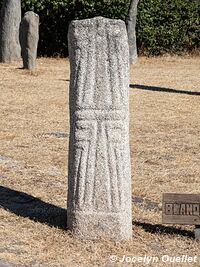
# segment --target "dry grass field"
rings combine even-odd
[[[21,63],[10,65],[0,65],[0,260],[21,266],[35,267],[118,266],[200,266],[200,243],[194,240],[193,232],[194,226],[161,225],[161,210],[162,192],[200,193],[200,57],[164,57],[160,58],[140,58],[138,63],[131,69],[130,102],[130,141],[131,147],[133,195],[143,199],[144,203],[140,205],[133,201],[133,240],[129,242],[117,243],[109,241],[82,241],[75,238],[65,229],[67,180],[67,162],[69,125],[68,106],[69,62],[63,59],[38,59],[38,70],[34,74],[20,69]],[[119,263],[123,255],[130,256],[156,256],[160,259],[157,263]],[[164,263],[161,259],[162,255],[177,256],[185,255],[197,256],[197,263]],[[110,259],[111,254],[117,256],[116,262],[114,257]]]

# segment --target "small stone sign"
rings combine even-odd
[[[165,224],[174,224],[191,225],[195,225],[197,229],[194,229],[195,238],[196,240],[200,240],[200,194],[186,194],[168,193],[164,193],[163,195],[162,210],[162,223]]]
[[[176,224],[195,225],[200,225],[200,194],[186,194],[168,193],[164,193],[163,196],[163,204],[162,223],[167,224]]]

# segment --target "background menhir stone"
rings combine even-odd
[[[1,11],[0,12],[0,62],[3,63],[9,63],[13,61],[18,60],[21,58],[21,52],[19,40],[19,29],[21,18],[21,0],[4,0]]]
[[[137,12],[137,8],[139,0],[131,0],[129,10],[128,15],[126,19],[126,23],[128,35],[129,49],[129,56],[130,64],[133,64],[137,62],[137,57],[138,59],[137,53],[137,49],[136,34],[136,30]]]
[[[20,27],[20,41],[22,54],[23,62],[23,68],[33,70],[36,66],[37,50],[39,38],[39,16],[33,12],[31,11],[25,13],[24,17],[21,22]]]
[[[68,227],[73,233],[81,238],[88,239],[101,239],[123,240],[130,239],[132,235],[131,190],[131,178],[129,144],[129,115],[128,98],[129,76],[129,51],[127,33],[125,23],[120,20],[107,19],[102,17],[96,17],[96,18],[74,21],[70,24],[68,36],[71,70],[70,93],[70,130],[69,153],[68,192]]]

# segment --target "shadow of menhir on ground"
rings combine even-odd
[[[163,92],[170,93],[185,94],[187,95],[200,96],[200,92],[188,91],[181,90],[169,88],[160,87],[152,86],[142,85],[134,84],[130,84],[129,87],[132,88],[144,90],[151,91]]]
[[[195,238],[194,233],[194,232],[187,230],[180,229],[170,226],[166,226],[158,224],[154,224],[138,222],[139,221],[133,221],[133,225],[142,227],[145,231],[153,234],[170,235],[177,235],[187,237],[194,239]]]
[[[19,216],[30,219],[34,221],[49,225],[51,227],[56,227],[67,231],[67,210],[45,202],[39,199],[27,194],[23,192],[17,191],[6,187],[0,186],[0,207],[13,213]],[[147,223],[137,222],[133,221],[133,225],[142,227],[146,231],[151,233],[162,234],[179,235],[194,238],[194,233],[190,231],[174,228],[176,227],[168,227],[163,225],[155,224],[155,225]]]
[[[62,229],[67,229],[67,210],[48,203],[46,203],[39,199],[25,193],[14,190],[6,187],[0,186],[0,207],[22,217],[31,219],[31,220],[45,224],[46,224],[52,227],[56,227]]]

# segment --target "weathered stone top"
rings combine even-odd
[[[33,11],[29,11],[25,13],[23,19],[22,18],[22,23],[26,22],[26,21],[34,23],[33,22],[33,21],[39,23],[39,15],[33,12]]]
[[[24,16],[24,17],[27,16],[34,16],[38,17],[40,16],[32,11],[29,11],[25,13]]]
[[[95,24],[108,23],[113,25],[117,25],[121,26],[125,24],[123,20],[118,19],[114,19],[106,18],[101,16],[97,16],[97,17],[90,18],[78,20],[73,20],[72,19],[71,24],[76,26],[81,25],[81,26],[83,25],[87,26],[92,24],[91,23]]]
[[[105,28],[112,36],[117,35],[120,37],[124,32],[126,29],[125,22],[119,19],[111,19],[99,16],[100,17],[96,17],[87,19],[79,20],[75,20],[71,21],[70,28],[76,28],[77,31],[82,28],[88,28],[88,27],[92,29],[93,28],[97,29],[98,35],[102,35],[103,36],[105,32]],[[126,35],[126,30],[125,32]]]

